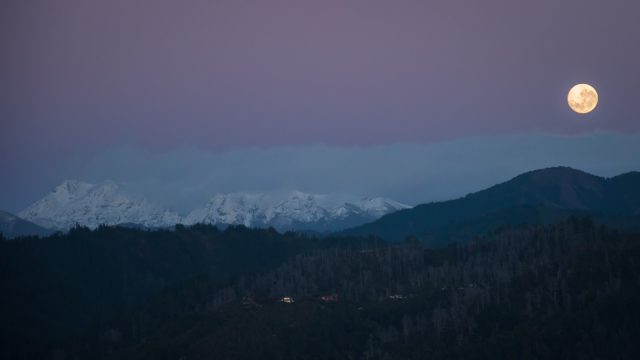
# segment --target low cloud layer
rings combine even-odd
[[[133,192],[180,211],[203,205],[212,194],[240,191],[271,191],[295,189],[308,192],[342,194],[361,196],[384,196],[412,205],[430,201],[454,198],[506,180],[525,171],[558,165],[569,166],[603,176],[612,176],[625,172],[640,169],[640,134],[595,134],[587,136],[514,135],[510,136],[468,138],[455,141],[423,145],[393,145],[363,148],[355,147],[335,147],[322,145],[266,148],[246,148],[217,152],[195,149],[180,149],[164,152],[151,152],[129,147],[114,148],[98,155],[92,160],[79,166],[69,165],[42,182],[41,186],[51,188],[64,179],[72,178],[92,182],[110,179],[121,183]],[[34,198],[32,189],[21,189],[24,199]]]

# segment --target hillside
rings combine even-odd
[[[9,239],[21,236],[45,236],[50,235],[53,231],[45,228],[7,212],[0,211],[0,233],[4,237]]]
[[[73,228],[67,233],[57,233],[48,237],[27,237],[0,241],[0,336],[4,345],[0,347],[0,359],[40,359],[55,358],[51,352],[57,347],[85,359],[98,358],[99,345],[94,342],[112,327],[125,331],[145,331],[169,320],[185,310],[191,309],[213,293],[245,276],[270,270],[298,253],[333,246],[350,246],[350,239],[317,239],[294,233],[281,234],[272,229],[250,229],[243,226],[231,226],[222,231],[210,225],[196,225],[191,227],[177,226],[174,231],[101,226],[94,230],[82,227]]]
[[[236,283],[211,296],[207,301],[218,304],[216,310],[184,314],[181,322],[172,322],[154,331],[146,339],[115,353],[114,359],[173,359],[177,358],[272,359],[587,359],[606,358],[633,359],[639,355],[640,313],[636,304],[640,299],[640,286],[637,275],[640,252],[640,236],[617,233],[594,225],[590,220],[573,218],[565,222],[546,227],[530,227],[501,231],[461,246],[428,250],[412,244],[368,249],[330,249],[299,255],[273,270]],[[291,304],[276,301],[284,295],[297,300]]]
[[[347,230],[344,234],[365,236],[374,235],[392,241],[400,241],[411,235],[435,244],[447,244],[450,238],[461,237],[454,233],[460,229],[465,236],[464,230],[469,223],[475,223],[479,226],[489,229],[502,225],[516,225],[526,223],[549,223],[561,220],[570,215],[579,215],[590,214],[610,220],[617,218],[629,218],[623,223],[637,222],[640,215],[640,172],[633,172],[620,175],[609,179],[592,175],[578,170],[564,167],[556,167],[529,172],[518,176],[506,182],[455,200],[418,205],[411,209],[402,210],[385,216],[374,222]],[[532,217],[522,216],[524,212],[530,212],[534,207],[536,210]],[[516,209],[516,214],[510,214],[510,209]],[[485,219],[487,226],[481,226]]]
[[[494,231],[463,244],[430,250],[415,242],[391,245],[374,239],[336,238],[314,239],[291,233],[231,227],[222,232],[211,226],[179,227],[174,231],[145,231],[118,227],[78,228],[46,238],[25,238],[0,242],[0,313],[1,359],[188,359],[211,358],[240,359],[420,359],[426,357],[441,359],[510,359],[525,354],[532,359],[561,358],[633,358],[638,355],[640,284],[637,277],[640,254],[640,236],[618,232],[594,223],[589,218],[573,218],[550,226],[532,226]],[[294,298],[294,303],[282,303],[284,297]]]

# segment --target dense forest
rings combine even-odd
[[[314,238],[298,234],[233,227],[222,231],[210,226],[180,227],[173,231],[152,231],[107,227],[92,231],[82,228],[47,238],[24,238],[0,243],[2,359],[391,359],[493,359],[497,358],[550,359],[631,359],[640,355],[640,236],[610,229],[585,218],[574,218],[552,225],[497,229],[462,244],[430,249],[410,236],[402,243],[388,244],[374,238]]]

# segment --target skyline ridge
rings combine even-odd
[[[471,200],[502,189],[523,186],[534,186],[531,190],[559,188],[568,197],[574,186],[585,184],[594,191],[603,183],[639,182],[640,172],[630,171],[611,177],[597,176],[581,170],[565,166],[557,166],[547,168],[531,170],[494,185],[457,198],[441,201],[422,203],[412,207],[385,198],[365,198],[358,201],[329,200],[330,195],[310,194],[292,190],[284,198],[265,193],[241,193],[213,194],[203,206],[182,215],[160,207],[146,200],[139,202],[125,196],[114,181],[106,181],[102,184],[89,184],[74,180],[64,181],[50,194],[18,214],[22,218],[46,228],[66,229],[76,223],[94,228],[103,223],[108,225],[133,224],[154,227],[171,227],[177,224],[193,225],[199,222],[225,226],[237,224],[252,227],[265,227],[274,226],[281,231],[292,230],[341,231],[358,231],[359,227],[375,226],[375,223],[405,212],[417,211],[430,206],[445,206],[452,203]],[[557,207],[572,210],[579,210],[585,206],[577,199]],[[524,201],[528,205],[537,205],[536,201]],[[506,207],[496,198],[498,208]],[[510,197],[518,195],[512,192],[505,195]],[[330,221],[337,221],[340,225],[332,225]],[[110,217],[110,213],[118,214]]]

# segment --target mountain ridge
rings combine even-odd
[[[23,218],[44,227],[65,230],[71,228],[77,224],[94,228],[102,224],[115,225],[129,222],[151,227],[161,227],[168,223],[179,223],[179,217],[177,213],[159,207],[143,199],[141,200],[132,198],[115,182],[108,180],[98,184],[92,184],[74,180],[66,180],[59,185],[50,193],[22,211],[18,215]]]
[[[94,228],[102,224],[111,225],[126,224],[151,228],[202,223],[222,226],[239,225],[250,227],[273,227],[280,231],[338,232],[347,235],[373,235],[397,242],[410,235],[438,243],[461,237],[471,225],[473,229],[486,228],[486,224],[501,225],[516,225],[527,221],[525,214],[531,214],[533,220],[557,221],[570,214],[601,215],[607,217],[640,217],[640,172],[633,171],[607,178],[594,175],[568,167],[553,167],[525,172],[508,180],[457,199],[421,204],[414,207],[383,198],[346,199],[324,194],[312,194],[294,190],[283,194],[240,192],[213,195],[203,207],[195,209],[185,215],[160,207],[143,199],[134,199],[114,181],[91,184],[75,180],[64,181],[52,192],[19,214],[24,219],[45,227],[65,230],[77,224]],[[510,216],[507,209],[512,209],[517,216]]]
[[[22,217],[39,225],[62,230],[69,229],[77,224],[93,228],[104,225],[134,224],[148,228],[171,227],[177,224],[190,225],[201,223],[224,226],[231,225],[243,225],[249,227],[273,227],[281,231],[296,230],[308,230],[324,232],[339,230],[359,225],[374,220],[387,213],[410,206],[385,198],[341,199],[335,196],[323,194],[312,194],[294,190],[284,194],[239,192],[213,195],[203,208],[195,209],[183,216],[174,211],[160,207],[146,200],[132,196],[116,183],[108,180],[96,185],[75,180],[67,180],[56,187],[52,192],[18,214]]]
[[[425,239],[430,234],[446,226],[479,218],[507,208],[521,206],[537,206],[551,209],[572,210],[588,213],[595,213],[611,216],[640,216],[640,172],[630,172],[610,178],[601,177],[568,167],[553,167],[526,172],[506,181],[457,199],[422,204],[384,216],[374,222],[346,230],[343,234],[354,235],[372,235],[379,236],[387,240],[399,241],[408,236],[415,236]]]

